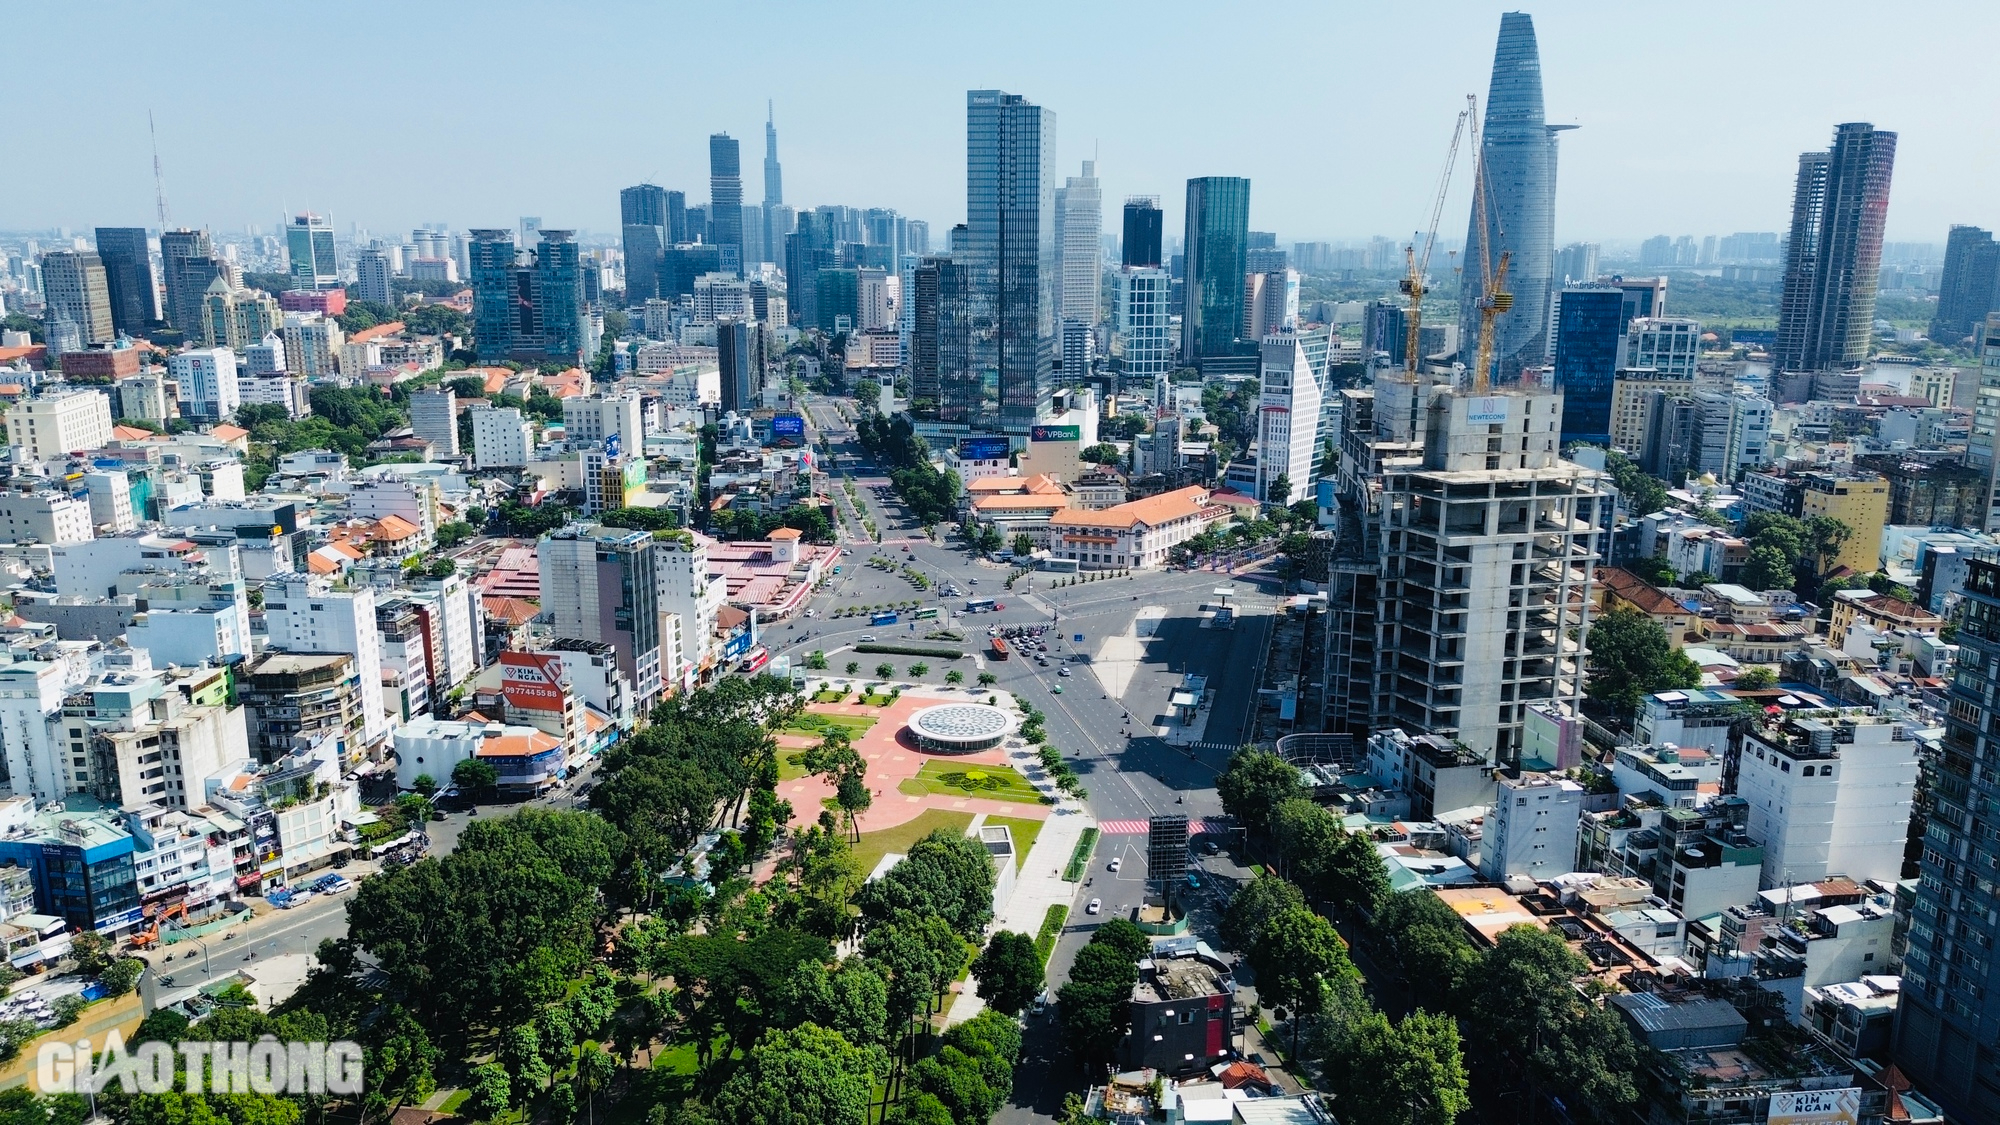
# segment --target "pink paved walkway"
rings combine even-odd
[[[1038,802],[1006,801],[944,794],[910,795],[900,792],[899,783],[915,776],[926,761],[937,760],[960,765],[1007,765],[1005,748],[964,755],[936,755],[915,748],[898,738],[912,713],[946,701],[940,698],[905,695],[884,709],[852,704],[808,704],[807,712],[874,716],[879,720],[854,745],[867,764],[867,778],[875,797],[871,809],[857,819],[863,834],[908,822],[931,808],[1031,819],[1046,819],[1051,808]],[[795,825],[813,823],[825,800],[833,796],[833,786],[824,778],[807,777],[779,782],[777,795],[793,804]],[[817,739],[779,735],[780,756],[817,744]],[[963,697],[984,702],[984,694]]]

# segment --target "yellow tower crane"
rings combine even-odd
[[[1401,290],[1407,297],[1405,371],[1414,382],[1420,363],[1420,334],[1422,301],[1427,291],[1425,279],[1459,146],[1469,125],[1476,131],[1476,95],[1467,94],[1467,107],[1458,114],[1454,132],[1439,179],[1429,224],[1421,246],[1414,242],[1406,247],[1406,276],[1400,283]]]
[[[1473,144],[1476,154],[1474,211],[1479,238],[1481,294],[1477,306],[1480,319],[1478,341],[1473,372],[1473,391],[1481,394],[1490,389],[1490,372],[1493,356],[1494,323],[1497,316],[1511,309],[1514,297],[1505,287],[1511,252],[1502,250],[1497,265],[1492,262],[1490,234],[1488,228],[1486,192],[1487,184],[1483,147],[1475,129]]]

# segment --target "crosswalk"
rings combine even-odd
[[[1146,819],[1115,819],[1100,822],[1098,826],[1101,834],[1110,835],[1146,834],[1150,828]],[[1209,831],[1209,822],[1202,819],[1190,819],[1188,831],[1190,835],[1200,835]],[[1214,829],[1218,833],[1223,832],[1223,827],[1219,822]]]

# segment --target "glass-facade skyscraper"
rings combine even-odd
[[[1620,343],[1625,331],[1624,290],[1608,286],[1579,286],[1562,289],[1557,315],[1554,367],[1555,386],[1564,396],[1561,426],[1561,440],[1605,444],[1609,442],[1611,401]]]
[[[1481,139],[1485,184],[1485,228],[1492,242],[1482,253],[1478,196],[1469,220],[1459,311],[1460,355],[1471,358],[1478,340],[1482,265],[1497,272],[1502,253],[1509,254],[1508,290],[1514,296],[1511,309],[1495,317],[1493,381],[1514,382],[1523,367],[1540,365],[1546,357],[1553,270],[1553,216],[1556,174],[1556,131],[1546,124],[1537,44],[1531,16],[1513,11],[1502,15]]]
[[[2000,248],[1989,231],[1974,226],[1954,225],[1949,230],[1936,310],[1928,331],[1931,340],[1948,346],[1966,338],[1983,322],[1987,313],[2000,307]],[[100,255],[104,255],[103,230],[99,229]],[[111,259],[106,255],[107,270],[111,269]]]
[[[481,361],[503,361],[514,348],[516,329],[515,293],[515,245],[513,229],[472,229],[467,247],[474,304],[472,322],[476,350]]]
[[[620,190],[623,253],[625,258],[626,302],[630,307],[642,305],[645,300],[661,296],[658,277],[664,252],[668,245],[668,191],[655,185],[642,184]]]
[[[2000,707],[2000,564],[1978,559],[1967,563],[1955,675],[1944,715],[1945,735],[1927,773],[1931,807],[1925,820],[1917,887],[1902,975],[1893,1060],[1956,1121],[2000,1120],[2000,962],[1992,953],[2000,938],[2000,913],[1995,912],[1992,873],[2000,866],[2000,843],[1993,831],[1993,809],[2000,806],[2000,731],[1992,722]]]
[[[1048,410],[1052,389],[1057,329],[1053,281],[1058,262],[1054,225],[1055,113],[999,90],[972,90],[967,95],[968,162],[966,231],[963,245],[954,245],[954,259],[963,262],[969,273],[970,378],[993,381],[999,392],[999,418],[982,416],[966,419],[975,428],[1023,434]]]
[[[287,247],[290,263],[291,286],[295,290],[318,290],[339,288],[340,284],[335,254],[334,231],[326,217],[303,212],[296,216],[287,230]]]
[[[1866,360],[1873,327],[1883,236],[1897,136],[1864,123],[1839,124],[1830,151],[1801,153],[1776,337],[1772,350],[1773,370],[1808,372],[1856,367]]]
[[[1121,254],[1121,264],[1127,267],[1156,268],[1162,265],[1163,214],[1157,196],[1135,196],[1128,198],[1124,204]]]
[[[710,240],[718,246],[722,256],[722,271],[742,276],[744,242],[743,227],[742,187],[739,143],[725,132],[710,136],[711,189],[709,211]]]
[[[1182,363],[1191,367],[1235,356],[1243,325],[1250,180],[1237,177],[1202,177],[1187,181],[1184,254],[1185,265]],[[1248,350],[1250,369],[1254,373],[1257,351],[1254,341]]]
[[[118,334],[134,337],[144,335],[150,324],[158,319],[154,278],[145,228],[99,228],[95,230],[97,252],[105,269],[114,328]]]

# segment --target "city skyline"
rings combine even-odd
[[[1054,110],[1065,123],[1058,168],[1095,158],[1106,199],[1153,193],[1167,200],[1166,229],[1178,230],[1180,185],[1202,175],[1240,175],[1257,183],[1251,226],[1293,240],[1405,237],[1420,222],[1463,93],[1485,90],[1501,4],[1482,4],[1445,23],[1398,11],[1351,9],[1289,13],[1287,42],[1325,44],[1342,63],[1297,86],[1292,121],[1273,124],[1302,141],[1278,145],[1233,121],[1242,108],[1226,98],[1184,99],[1173,112],[1137,115],[1090,47],[1117,30],[1122,53],[1165,58],[1191,41],[1220,46],[1211,79],[1226,90],[1235,69],[1263,71],[1263,25],[1189,7],[1073,13],[1081,33],[1019,53],[1026,30],[948,39],[948,16],[912,6],[878,5],[815,40],[829,50],[873,24],[906,28],[912,61],[894,71],[895,110],[857,133],[853,110],[870,92],[820,89],[812,68],[772,65],[749,77],[699,58],[686,59],[665,114],[640,68],[618,65],[667,21],[650,12],[567,15],[571,41],[593,61],[594,94],[536,100],[504,118],[479,114],[476,99],[427,98],[414,113],[394,80],[419,64],[404,51],[354,52],[342,104],[375,124],[364,143],[292,144],[278,161],[248,138],[294,128],[302,108],[290,99],[244,99],[242,91],[279,80],[280,43],[302,15],[266,11],[197,28],[235,79],[217,84],[163,83],[143,68],[105,71],[93,84],[28,88],[16,117],[18,145],[47,155],[50,173],[17,185],[7,224],[19,229],[155,223],[144,105],[155,107],[173,222],[229,230],[309,209],[380,232],[438,220],[465,229],[538,213],[567,228],[616,234],[618,188],[645,181],[702,196],[707,135],[755,136],[774,100],[784,128],[789,201],[892,207],[944,229],[963,218],[963,129],[954,112],[966,88],[1008,88]],[[1977,186],[2000,169],[2000,150],[1977,120],[1983,71],[1952,64],[1997,17],[1983,8],[1928,9],[1909,16],[1900,39],[1846,36],[1847,19],[1792,21],[1786,13],[1698,7],[1682,14],[1723,42],[1759,43],[1781,33],[1793,49],[1753,64],[1738,50],[1629,52],[1624,45],[1649,41],[1640,15],[1557,3],[1532,9],[1541,48],[1548,122],[1582,127],[1566,137],[1556,207],[1557,243],[1784,229],[1797,154],[1820,147],[1832,123],[1864,120],[1904,135],[1887,239],[1942,244],[1949,224],[2000,222]],[[167,17],[136,6],[26,11],[21,41],[152,40]],[[452,41],[475,53],[519,19],[464,20],[459,9],[408,11],[362,5],[357,22],[378,11],[403,41]],[[524,153],[503,175],[467,175],[429,192],[371,167],[454,166],[453,150]],[[1916,67],[1975,75],[1949,95],[1897,77]],[[1457,176],[1450,212],[1469,206],[1470,176]],[[675,19],[721,26],[723,15],[701,9]],[[1402,50],[1342,49],[1367,40],[1405,45]],[[1654,90],[1652,97],[1603,97],[1604,89]],[[1367,153],[1368,176],[1351,176],[1355,153]],[[218,132],[206,123],[227,117],[240,127]]]

